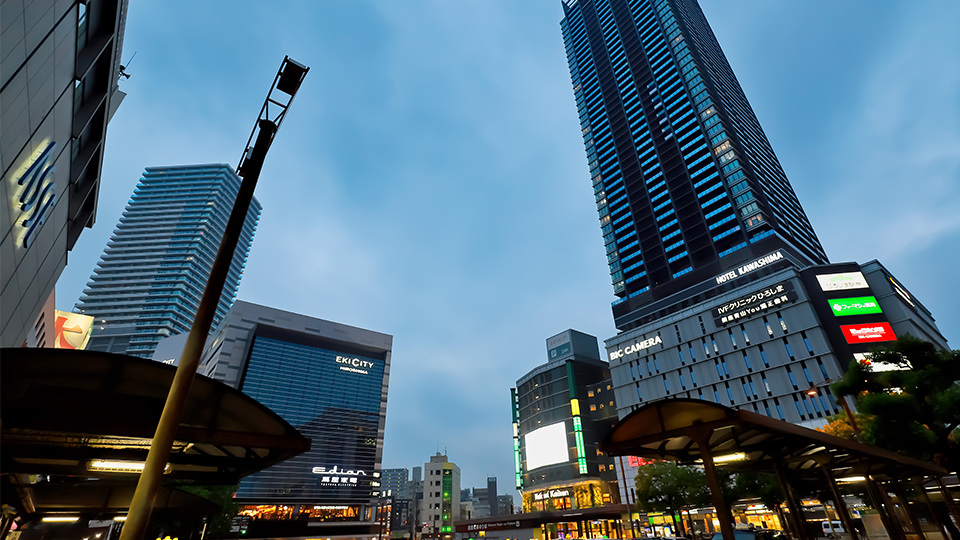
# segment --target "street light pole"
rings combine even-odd
[[[281,123],[309,68],[285,57],[268,94],[237,170],[241,184],[217,254],[169,392],[128,512],[127,519],[121,532],[120,540],[140,540],[143,536],[150,518],[165,466],[169,458],[174,437],[179,426],[200,359],[233,258],[266,154]],[[278,93],[274,99],[275,92],[286,94],[286,99]]]

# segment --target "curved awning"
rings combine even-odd
[[[750,411],[738,410],[707,401],[680,398],[652,402],[632,412],[617,423],[600,444],[601,450],[612,455],[626,455],[691,463],[701,460],[705,449],[719,463],[723,458],[743,453],[742,459],[725,463],[728,468],[772,469],[774,460],[795,471],[820,475],[821,466],[829,466],[837,476],[884,475],[895,477],[917,474],[944,475],[947,471],[939,466],[893,452],[767,417]]]
[[[146,359],[92,351],[25,349],[0,349],[0,439],[3,449],[0,466],[4,475],[55,475],[97,479],[114,484],[136,483],[138,474],[110,471],[110,462],[144,462],[176,368]],[[213,379],[197,375],[193,383],[164,478],[167,483],[234,484],[243,477],[308,450],[311,442],[281,417],[245,394]]]

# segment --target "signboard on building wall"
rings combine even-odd
[[[66,312],[55,310],[55,331],[54,348],[63,349],[76,349],[81,350],[85,348],[89,340],[94,321],[94,317],[70,312]]]
[[[827,299],[833,313],[836,317],[869,314],[883,313],[875,296],[864,296],[862,297]]]
[[[570,460],[566,425],[564,421],[542,427],[528,433],[523,437],[526,457],[526,470],[531,471],[537,468],[558,463],[564,463]]]
[[[748,318],[773,308],[779,308],[786,304],[793,303],[798,297],[789,280],[765,288],[723,304],[712,310],[715,322],[719,326],[738,322],[742,319]]]
[[[627,456],[627,460],[628,464],[631,468],[636,468],[656,462],[656,460],[650,459],[634,456]]]
[[[755,271],[763,267],[780,261],[785,259],[783,252],[778,250],[764,256],[760,257],[730,271],[715,277],[715,282],[719,285],[738,278]]]
[[[896,336],[890,324],[885,322],[872,323],[849,325],[843,325],[840,327],[848,344],[854,344],[892,341],[896,340]]]
[[[821,288],[825,292],[866,288],[870,287],[861,272],[847,272],[817,275],[816,278]]]
[[[552,361],[560,358],[571,353],[572,351],[572,346],[569,338],[569,334],[566,332],[548,339],[547,341],[548,355],[548,359]]]

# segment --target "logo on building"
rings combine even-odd
[[[364,470],[351,470],[341,469],[336,465],[331,468],[321,467],[313,467],[311,473],[321,475],[320,481],[321,485],[330,485],[357,484],[359,477],[368,475]]]
[[[864,288],[868,288],[868,284],[861,272],[844,272],[846,273],[825,274],[816,276],[818,282],[822,290],[826,292],[833,291],[855,289]]]
[[[879,323],[875,323],[852,325],[845,325],[840,327],[848,344],[869,343],[875,342],[892,341],[897,338],[890,324],[885,322]]]
[[[45,146],[41,146],[31,157],[30,163],[21,173],[14,176],[13,196],[12,201],[15,223],[20,227],[19,238],[21,247],[29,248],[35,238],[39,228],[50,214],[56,200],[55,185],[53,179],[55,142],[48,142]]]
[[[94,318],[90,316],[70,312],[66,312],[55,310],[55,334],[54,347],[61,349],[85,349],[90,337],[90,334],[93,326]]]
[[[662,339],[658,334],[657,336],[632,344],[614,351],[609,352],[609,356],[610,360],[614,360],[622,358],[627,355],[639,352],[658,344],[662,344]]]
[[[715,280],[718,285],[740,277],[768,265],[784,259],[784,257],[781,251],[777,251],[759,258],[733,270],[717,276]]]
[[[550,499],[568,497],[570,496],[570,491],[566,489],[556,489],[554,490],[550,490],[539,492],[533,493],[533,497],[535,501],[541,501],[545,499]]]
[[[834,315],[839,317],[842,316],[882,313],[882,310],[874,296],[859,297],[838,299],[829,299],[828,302]]]
[[[355,357],[336,356],[336,363],[341,364],[338,368],[342,371],[364,374],[369,374],[368,369],[374,367],[374,362],[360,359]]]
[[[712,311],[716,324],[723,325],[736,322],[742,319],[751,317],[775,307],[795,301],[798,297],[790,282],[786,281],[757,291],[751,294],[723,304]]]

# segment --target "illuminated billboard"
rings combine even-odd
[[[797,295],[789,281],[785,281],[736,299],[717,307],[712,310],[715,322],[719,326],[733,323],[776,307],[791,303],[797,299]]]
[[[874,296],[865,296],[863,297],[858,297],[835,299],[829,299],[828,302],[833,313],[836,317],[857,315],[882,313],[882,310]]]
[[[85,348],[89,340],[94,321],[94,317],[70,312],[63,312],[55,309],[55,329],[54,348],[63,349],[76,349],[81,350]]]
[[[567,439],[567,430],[565,422],[560,422],[539,428],[523,436],[526,453],[527,472],[541,467],[569,461],[569,447]]]
[[[893,341],[897,339],[890,324],[885,322],[850,325],[843,325],[840,327],[848,344],[854,344]]]
[[[845,272],[841,273],[817,275],[816,278],[822,290],[826,292],[864,288],[868,288],[868,284],[861,272]]]

